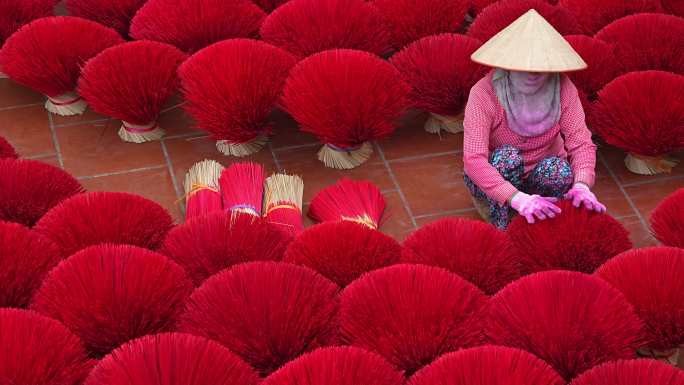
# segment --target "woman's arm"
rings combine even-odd
[[[584,111],[576,88],[569,78],[564,75],[562,86],[562,107],[560,121],[560,128],[565,141],[565,146],[573,172],[575,183],[582,183],[591,189],[595,180],[596,154],[596,146],[592,140],[592,135],[586,124]]]
[[[503,177],[489,162],[489,137],[491,128],[493,124],[492,111],[494,107],[486,98],[478,94],[478,90],[475,86],[471,91],[465,110],[464,117],[464,171],[477,186],[488,196],[501,204],[508,202],[518,191],[510,182],[506,181]]]

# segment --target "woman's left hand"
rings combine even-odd
[[[584,205],[585,208],[601,213],[606,212],[606,206],[600,203],[596,197],[594,193],[592,193],[588,186],[583,183],[575,183],[571,189],[565,194],[564,198],[568,200],[572,200],[573,206],[578,208]]]

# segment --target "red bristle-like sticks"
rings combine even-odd
[[[374,353],[353,347],[330,347],[320,349],[304,355],[287,364],[264,380],[263,385],[361,385],[404,385],[404,378],[401,373],[380,356]]]
[[[470,0],[470,7],[474,14],[478,14],[479,13],[488,6],[500,0]],[[558,0],[546,0],[547,3],[552,4],[554,5],[558,3]]]
[[[196,217],[202,216],[216,212],[223,211],[223,207],[220,188],[219,187],[219,179],[224,168],[219,162],[212,160],[206,159],[196,163],[186,173],[184,184],[186,204],[186,220]]]
[[[468,280],[488,294],[493,294],[507,284],[520,276],[520,259],[507,234],[498,230],[493,226],[482,222],[460,218],[446,218],[427,225],[410,235],[404,242],[403,246],[402,261],[409,263],[418,263],[442,267],[455,273]]]
[[[312,270],[286,263],[270,262],[250,262],[225,270],[213,276],[194,292],[189,301],[180,326],[180,330],[214,339],[239,355],[262,375],[266,375],[305,352],[332,342],[336,333],[335,319],[338,307],[337,286]]]
[[[460,28],[464,22],[468,6],[468,0],[373,0],[391,33],[394,47],[398,49],[408,44],[424,37],[436,34],[454,32]]]
[[[346,286],[363,274],[367,272],[398,263],[400,259],[402,249],[398,242],[389,236],[363,225],[347,221],[325,223],[314,226],[306,230],[301,234],[289,245],[285,254],[284,261],[307,266],[317,271],[342,287]]]
[[[341,339],[344,343],[378,352],[398,368],[411,374],[444,353],[480,344],[482,340],[481,329],[481,315],[487,304],[487,297],[477,288],[457,275],[440,268],[421,265],[395,265],[368,273],[346,287],[341,295],[340,314]]]
[[[676,191],[664,199],[656,208],[651,215],[650,220],[651,229],[656,238],[665,245],[675,247],[684,248],[684,188],[681,188]]]
[[[634,306],[637,313],[646,325],[646,330],[649,335],[647,348],[643,350],[646,356],[661,358],[659,353],[668,352],[662,356],[667,357],[684,344],[684,282],[681,278],[684,267],[684,249],[668,247],[655,247],[628,251],[615,257],[607,262],[596,271],[597,275],[622,292],[630,303]]]
[[[289,242],[290,238],[279,231],[279,229],[260,218],[245,214],[215,213],[207,216],[195,218],[183,224],[177,226],[169,232],[161,248],[161,252],[180,264],[187,272],[196,285],[200,285],[206,278],[224,269],[240,263],[261,260],[281,260]]]
[[[282,48],[300,57],[305,57],[321,51],[337,48],[357,49],[383,55],[390,50],[389,34],[383,23],[376,7],[364,0],[293,0],[280,7],[267,17],[259,32],[266,42]]]
[[[7,40],[0,53],[0,66],[5,73],[15,81],[44,94],[49,98],[46,103],[46,107],[49,111],[62,115],[73,115],[82,113],[88,105],[75,92],[79,75],[82,67],[87,60],[109,47],[124,42],[116,31],[89,20],[67,16],[56,16],[38,19],[24,26]]]
[[[316,135],[325,145],[319,153],[319,159],[329,167],[348,169],[356,167],[370,158],[372,151],[370,141],[387,137],[395,130],[395,123],[407,107],[410,86],[403,81],[399,73],[392,65],[369,53],[355,50],[342,49],[321,52],[303,60],[293,68],[285,86],[283,101],[285,108],[301,126],[301,130]]]
[[[456,117],[462,113],[466,103],[470,89],[487,71],[485,67],[473,62],[470,58],[471,54],[480,47],[481,41],[466,36],[454,34],[442,34],[424,38],[409,45],[391,58],[392,62],[402,74],[403,78],[412,87],[411,100],[414,106],[429,111],[432,115],[425,127],[428,132],[437,133],[442,129],[449,132],[462,132],[462,121]]]
[[[586,94],[589,99],[594,100],[598,91],[623,72],[622,63],[615,58],[614,45],[595,38],[583,35],[570,35],[565,38],[573,48],[588,64],[588,68],[581,71],[574,71],[568,74],[575,85]]]
[[[51,271],[34,297],[30,308],[61,321],[82,339],[89,351],[96,356],[102,356],[129,340],[149,334],[169,330],[182,311],[185,301],[194,289],[182,268],[161,254],[133,246],[123,245],[100,245],[87,248],[69,257]]]
[[[127,244],[146,248],[154,250],[160,246],[166,234],[173,225],[173,220],[167,211],[157,203],[137,195],[119,192],[90,192],[75,196],[64,201],[47,213],[36,225],[35,229],[55,242],[64,255],[70,255],[89,246],[106,243]]]
[[[226,39],[248,37],[255,37],[266,15],[258,6],[248,0],[148,0],[136,14],[131,23],[130,34],[133,38],[140,40],[153,40],[171,44],[188,53],[193,53],[212,44]],[[231,72],[230,68],[220,67],[222,72]],[[221,72],[214,72],[213,75],[217,75]]]
[[[316,221],[320,222],[337,221],[350,221],[360,223],[374,229],[379,229],[386,206],[386,201],[379,188],[370,181],[357,181],[342,177],[337,183],[318,192],[311,202],[309,209],[309,216]]]
[[[42,281],[44,276],[62,259],[58,249],[50,240],[19,224],[0,221],[0,283],[0,307],[11,307],[22,308],[28,306],[30,300]]]
[[[131,20],[135,14],[143,5],[147,0],[66,0],[65,5],[70,15],[81,17],[95,21],[101,24],[116,30],[123,36],[127,36],[129,31],[129,27]]]
[[[0,383],[7,385],[41,384],[48,385],[80,385],[93,365],[79,339],[63,325],[57,321],[27,310],[3,308],[0,312]]]
[[[255,385],[259,382],[258,374],[237,356],[221,345],[208,339],[181,333],[165,333],[139,338],[122,346],[100,361],[83,385]]]
[[[561,214],[556,217],[533,224],[528,224],[523,217],[518,217],[513,220],[507,231],[519,255],[522,267],[524,273],[528,273],[549,270],[568,270],[591,273],[607,260],[616,255],[632,248],[632,243],[629,238],[629,233],[622,224],[607,214],[601,214],[582,208],[575,208],[570,201],[562,201],[557,204],[562,210]]]
[[[46,212],[63,200],[79,193],[83,192],[83,188],[77,180],[61,169],[43,162],[31,160],[0,159],[0,220],[20,223],[30,227],[34,225]]]
[[[0,136],[0,159],[9,158],[14,159],[18,158],[18,154],[17,154],[15,149],[14,148],[4,137]]]
[[[272,129],[268,119],[281,94],[287,76],[296,59],[288,52],[260,41],[245,39],[232,39],[215,44],[195,54],[180,67],[180,74],[184,95],[187,102],[183,107],[196,120],[199,128],[210,133],[213,139],[217,140],[217,148],[226,155],[245,156],[258,151],[263,147]]]
[[[613,21],[621,18],[625,16],[637,13],[650,12],[659,10],[660,5],[658,0],[633,0],[629,1],[621,0],[603,0],[596,2],[589,0],[560,0],[559,4],[574,14],[581,27],[583,34],[592,35]]]
[[[96,112],[122,121],[122,126],[118,134],[124,141],[138,143],[159,139],[164,135],[164,130],[157,125],[157,120],[164,105],[177,89],[179,84],[177,70],[180,64],[186,59],[186,55],[171,45],[150,41],[139,41],[126,43],[109,48],[88,61],[83,69],[78,85],[78,92]]]
[[[252,162],[245,162],[241,163],[234,163],[222,171],[219,182],[223,203],[224,210],[228,212],[240,212],[252,215],[257,217],[261,217],[264,192],[265,171],[262,165]]]
[[[626,151],[629,155],[625,160],[627,167],[633,172],[643,174],[667,173],[676,165],[676,161],[667,157],[671,153],[684,148],[684,97],[684,76],[660,71],[630,72],[613,80],[601,90],[589,116],[592,128],[608,143]]]
[[[684,17],[684,3],[680,0],[660,0],[661,4],[665,11],[673,15]]]
[[[492,298],[485,330],[490,343],[524,349],[549,363],[566,381],[592,367],[607,361],[634,357],[643,340],[643,324],[625,297],[616,289],[597,277],[571,271],[547,271],[524,277],[508,285]]]
[[[270,13],[276,9],[281,5],[286,3],[291,0],[252,0],[253,2],[265,11],[265,12]]]
[[[31,21],[39,18],[53,15],[55,5],[59,0],[3,0],[0,4],[0,46],[1,48],[6,39],[23,25]]]
[[[628,16],[614,21],[595,34],[596,38],[614,45],[616,58],[624,68],[625,72],[632,71],[659,70],[672,72],[684,75],[684,18],[662,14],[648,13]]]
[[[469,28],[467,34],[484,42],[488,40],[528,11],[533,8],[558,31],[563,35],[580,33],[580,28],[574,16],[565,9],[560,6],[550,4],[544,0],[502,0],[492,4],[479,13]]]
[[[418,372],[408,381],[408,385],[558,385],[566,384],[559,375],[546,363],[532,354],[519,349],[490,345],[472,348],[446,354]]]
[[[602,364],[584,373],[571,382],[570,385],[653,385],[659,384],[676,385],[684,385],[684,371],[675,367],[653,360],[623,360]]]
[[[287,234],[293,237],[300,233],[304,228],[302,213],[304,184],[302,178],[295,175],[275,174],[265,180],[264,197],[264,210],[263,217],[269,222],[277,226]]]

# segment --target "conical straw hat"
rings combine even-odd
[[[561,35],[535,10],[531,9],[493,37],[471,55],[471,59],[476,62],[488,66],[517,71],[538,72],[564,72],[585,69],[587,65],[581,57]]]

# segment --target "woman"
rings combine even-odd
[[[562,72],[584,69],[586,64],[557,31],[534,10],[530,10],[486,43],[471,56],[474,61],[494,68],[471,89],[464,117],[464,167],[465,181],[480,212],[499,228],[506,229],[514,209],[530,223],[554,217],[562,211],[554,202],[562,198],[572,200],[575,206],[604,213],[606,209],[591,191],[595,177],[596,148],[586,125],[584,112],[575,86]]]

